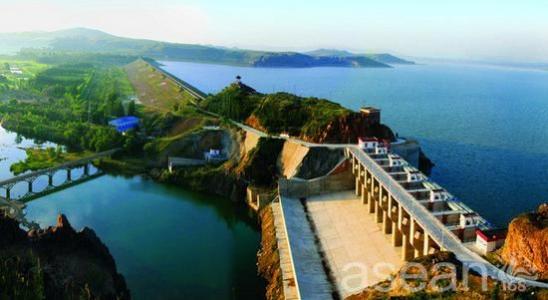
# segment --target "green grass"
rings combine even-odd
[[[251,119],[254,126],[263,129],[272,134],[277,134],[286,132],[294,136],[305,135],[313,136],[323,129],[331,122],[352,112],[336,103],[324,99],[312,98],[305,98],[287,93],[261,94],[248,90],[233,83],[218,94],[210,97],[202,103],[204,108],[235,120],[244,121]]]
[[[10,166],[10,171],[17,175],[27,171],[33,171],[45,169],[70,161],[78,160],[92,154],[89,152],[74,152],[68,153],[59,148],[50,147],[45,149],[35,148],[30,148],[26,150],[27,156],[25,160],[15,163]]]
[[[9,91],[17,91],[29,89],[30,84],[37,74],[48,68],[48,65],[39,63],[32,61],[14,59],[0,58],[0,94],[7,94],[16,98],[17,93],[9,93]],[[19,68],[24,74],[13,74],[10,70],[10,66]]]
[[[126,66],[125,69],[130,81],[134,86],[140,102],[150,110],[164,112],[178,110],[182,107],[187,105],[195,100],[195,98],[162,73],[158,71],[152,66],[143,60],[138,60]]]
[[[80,97],[85,100],[104,99],[108,98],[108,95],[115,94],[123,99],[127,99],[135,94],[134,90],[125,73],[121,68],[113,67],[109,68],[93,71],[82,90]]]

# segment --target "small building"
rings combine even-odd
[[[390,154],[388,155],[389,165],[391,167],[402,167],[407,165],[407,162],[398,155],[396,154]]]
[[[113,127],[119,132],[124,133],[130,130],[135,129],[139,126],[140,122],[140,119],[134,116],[124,116],[126,117],[121,117],[113,120],[109,122],[109,125]]]
[[[388,154],[389,150],[389,145],[391,144],[384,142],[379,142],[376,148],[375,149],[374,154],[380,155],[384,155]]]
[[[425,177],[420,171],[413,167],[409,166],[404,166],[404,171],[406,174],[406,178],[407,182],[421,182],[425,180]]]
[[[375,137],[359,137],[358,140],[358,147],[364,151],[371,154],[384,155],[388,154],[388,153],[390,149],[390,141],[386,140],[380,140]]]
[[[358,147],[363,150],[370,150],[372,151],[377,148],[378,144],[379,143],[377,138],[373,137],[361,137],[359,138],[358,139]]]
[[[477,249],[484,255],[497,249],[504,245],[504,243],[507,233],[507,229],[489,229],[485,230],[477,229],[476,232],[476,241],[475,245]]]
[[[222,161],[226,160],[226,157],[222,154],[221,150],[217,149],[210,149],[209,151],[204,153],[204,159],[208,162],[215,162]]]
[[[381,110],[373,107],[362,107],[360,110],[361,114],[366,117],[367,120],[369,125],[373,125],[380,124],[381,120]]]
[[[17,67],[10,67],[10,72],[15,75],[21,75],[23,74],[22,70]]]
[[[424,182],[423,185],[426,188],[430,190],[430,194],[429,199],[431,202],[442,201],[447,201],[453,198],[448,192],[436,183],[432,182]]]
[[[290,137],[289,133],[287,132],[284,132],[280,133],[279,137],[285,139],[289,139]]]
[[[478,214],[474,212],[467,212],[469,213],[464,213],[460,215],[460,219],[459,224],[460,222],[460,227],[463,228],[471,226],[476,226],[476,220],[478,216]]]

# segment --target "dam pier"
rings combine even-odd
[[[493,230],[492,225],[477,213],[397,155],[390,152],[387,143],[370,138],[359,145],[338,145],[324,144],[320,146],[344,150],[344,161],[324,176],[307,180],[295,177],[279,179],[278,195],[270,206],[276,218],[282,219],[277,223],[276,231],[283,233],[284,238],[277,241],[280,250],[280,260],[285,262],[282,274],[290,279],[284,281],[284,290],[291,296],[287,299],[332,299],[334,295],[344,298],[386,279],[392,273],[400,269],[408,261],[441,251],[451,251],[465,267],[478,273],[505,282],[522,282],[532,286],[546,287],[546,283],[515,277],[503,271],[481,257],[485,250],[480,242],[485,233]],[[293,139],[291,143],[299,143],[305,147],[320,147]],[[361,271],[363,277],[349,285],[348,278],[359,276]],[[376,272],[381,263],[385,268],[385,272]]]

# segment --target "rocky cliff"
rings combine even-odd
[[[369,119],[360,113],[353,112],[341,116],[328,123],[315,134],[313,135],[302,135],[301,138],[310,142],[325,143],[347,143],[356,144],[359,137],[376,137],[380,139],[385,139],[393,141],[395,137],[393,132],[389,127],[382,124],[369,125]]]
[[[26,231],[20,228],[18,222],[1,214],[0,219],[0,299],[130,299],[130,294],[123,277],[117,272],[115,262],[108,249],[95,234],[93,230],[86,228],[79,232],[74,230],[65,216],[59,215],[56,226],[45,229]]]
[[[537,211],[520,215],[510,223],[506,240],[502,252],[502,257],[506,263],[512,266],[515,271],[530,273],[530,275],[537,275],[539,280],[548,280],[548,202],[540,206]]]

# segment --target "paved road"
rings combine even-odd
[[[196,166],[203,165],[207,164],[207,161],[202,159],[192,159],[180,157],[168,157],[168,165],[173,167],[180,166]]]
[[[284,197],[280,196],[279,204],[282,210],[287,236],[289,250],[294,268],[296,283],[299,293],[300,299],[320,300],[323,299],[332,299],[332,287],[323,266],[322,261],[321,253],[316,242],[316,237],[307,218],[306,213],[304,208],[298,199]]]

